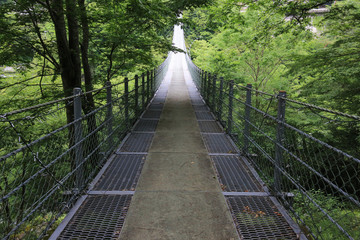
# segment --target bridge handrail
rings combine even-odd
[[[353,115],[341,112],[326,108],[322,107],[312,104],[299,101],[293,99],[272,94],[258,90],[246,87],[246,86],[235,84],[236,87],[242,88],[248,90],[265,95],[272,97],[278,97],[283,99],[289,102],[295,103],[300,105],[315,109],[326,112],[349,118],[351,118],[355,120],[359,120],[360,122],[360,116]]]
[[[72,96],[5,113],[0,114],[0,143],[0,169],[2,173],[0,179],[0,239],[21,238],[42,238],[63,219],[62,218],[75,202],[86,190],[88,185],[131,128],[133,124],[146,108],[164,78],[171,58],[170,53],[168,58],[157,68],[130,79],[126,78],[119,83],[114,84],[108,83],[104,87],[87,92],[83,92],[79,89],[75,89]],[[81,105],[89,94],[96,96],[96,107],[87,112],[83,112]],[[65,111],[69,106],[74,109],[75,119],[67,124]]]
[[[288,98],[285,92],[280,91],[277,95],[253,89],[251,85],[243,86],[216,76],[197,67],[192,61],[190,57],[186,56],[189,70],[199,91],[206,102],[224,128],[241,150],[240,155],[246,158],[256,169],[270,191],[290,212],[309,238],[322,239],[360,239],[355,222],[360,222],[360,165],[359,154],[356,150],[356,145],[341,150],[339,146],[326,142],[325,135],[331,127],[339,132],[360,129],[360,117]],[[311,119],[310,124],[301,123],[300,119]],[[311,126],[312,122],[319,124],[325,124]],[[351,137],[356,140],[356,135]]]

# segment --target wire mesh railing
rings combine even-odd
[[[48,236],[62,220],[80,195],[86,191],[88,185],[106,161],[109,156],[120,143],[140,115],[144,111],[163,79],[170,61],[168,57],[158,68],[131,79],[126,78],[123,82],[115,84],[107,83],[105,87],[84,93],[79,89],[74,89],[74,94],[66,98],[0,115],[1,144],[0,149],[0,233],[1,239],[38,239]],[[92,107],[88,108],[89,94],[93,96],[95,100]],[[73,114],[73,118],[69,122],[69,114]]]
[[[226,81],[200,69],[192,63],[191,59],[187,57],[188,66],[195,82],[205,101],[241,151],[241,155],[245,156],[257,171],[259,175],[266,184],[271,194],[278,198],[295,219],[306,236],[310,239],[360,239],[360,147],[359,143],[360,135],[360,117],[338,112],[287,98],[285,92],[280,92],[276,95],[270,94],[253,89],[251,85],[243,86],[237,85],[232,81]]]

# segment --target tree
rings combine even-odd
[[[322,34],[312,46],[300,54],[295,55],[294,61],[290,62],[288,66],[290,75],[297,77],[299,82],[297,89],[299,98],[318,105],[353,115],[360,115],[360,98],[359,94],[360,88],[360,50],[360,30],[359,26],[360,22],[360,3],[356,1],[339,2],[332,7],[330,12],[326,14],[320,23],[325,29]],[[334,123],[325,127],[319,120],[313,124],[317,126],[317,137],[321,139],[326,139],[327,142],[359,158],[360,132],[360,127],[358,121],[345,120],[340,118],[332,119],[332,116],[323,116],[323,119],[327,117],[329,122]]]
[[[338,2],[324,18],[321,22],[325,29],[317,44],[301,54],[297,54],[295,59],[289,66],[291,74],[301,76],[302,90],[302,96],[310,96],[312,101],[316,103],[322,102],[328,107],[335,108],[341,111],[359,115],[360,99],[358,93],[360,89],[360,67],[359,63],[360,55],[360,43],[359,39],[360,35],[360,3],[357,1],[349,1],[344,3]]]
[[[195,62],[207,70],[222,76],[228,79],[235,79],[237,83],[245,84],[249,83],[253,84],[253,88],[257,90],[267,90],[272,91],[285,90],[289,89],[290,85],[288,81],[280,76],[286,69],[284,64],[288,61],[292,53],[301,49],[300,41],[308,38],[312,34],[305,32],[296,34],[283,32],[280,35],[277,23],[283,21],[283,15],[278,13],[266,14],[267,9],[273,5],[270,1],[261,1],[261,5],[250,4],[249,6],[228,0],[220,0],[220,4],[223,8],[214,8],[205,10],[211,16],[215,16],[222,15],[226,20],[219,24],[214,24],[212,37],[208,39],[207,43],[203,41],[195,41],[192,50],[192,56]],[[197,23],[198,16],[189,16],[195,18]],[[204,31],[201,28],[194,33]],[[212,21],[209,16],[208,21]]]

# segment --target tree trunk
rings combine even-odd
[[[80,19],[82,27],[82,33],[81,52],[83,69],[84,73],[85,85],[86,92],[93,90],[92,78],[91,73],[88,57],[89,40],[90,38],[88,22],[85,4],[84,5],[85,0],[78,0],[80,11]],[[95,107],[92,95],[90,93],[88,97],[87,95],[87,99],[93,107]]]
[[[60,64],[60,70],[62,81],[63,88],[65,96],[72,96],[74,87],[81,87],[81,81],[80,77],[76,73],[76,64],[73,63],[73,59],[67,37],[66,25],[64,15],[63,0],[53,0],[51,6],[49,6],[49,10],[52,20],[54,24],[57,43],[58,53]],[[72,104],[66,104],[67,122],[69,123],[74,120],[74,112]]]
[[[52,0],[51,4],[48,4],[48,9],[50,13],[55,29],[60,67],[63,89],[65,96],[72,96],[74,87],[81,88],[81,68],[80,57],[79,40],[78,25],[76,15],[76,4],[70,0],[66,0],[66,13],[64,10],[64,4],[63,0]],[[70,123],[74,121],[74,112],[73,101],[69,100],[66,104],[66,109],[67,123]],[[69,128],[69,147],[71,147],[75,144],[74,137],[74,127],[72,124]],[[71,150],[70,155],[72,168],[75,169],[75,152]],[[66,14],[68,26],[66,28],[65,14]],[[69,40],[68,42],[67,33],[69,34]]]
[[[70,55],[72,61],[73,73],[73,79],[76,84],[80,87],[81,87],[81,68],[79,40],[78,18],[77,17],[78,13],[78,9],[75,1],[71,0],[67,0],[65,1],[66,5],[66,14],[68,26],[69,43]]]
[[[80,11],[80,20],[82,27],[82,33],[81,52],[83,72],[84,72],[85,88],[86,92],[92,91],[93,87],[91,71],[90,66],[88,59],[89,38],[90,38],[88,21],[86,11],[84,0],[78,0]],[[85,114],[89,113],[95,109],[95,105],[92,93],[88,93],[85,98],[85,102],[82,106]],[[98,145],[98,134],[93,134],[87,141],[85,150],[86,152],[86,156],[92,152]],[[89,133],[95,131],[97,127],[95,115],[92,115],[87,118],[87,122],[88,126],[87,127]],[[91,166],[95,167],[98,163],[99,150],[95,151],[90,159]]]

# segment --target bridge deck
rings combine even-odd
[[[52,236],[55,239],[102,239],[106,238],[117,239],[279,239],[298,239],[296,226],[274,198],[270,196],[256,174],[246,160],[240,157],[238,149],[215,120],[196,89],[187,70],[183,54],[176,54],[172,59],[169,72],[152,102],[119,148],[94,181],[88,194],[82,197],[74,208]]]

